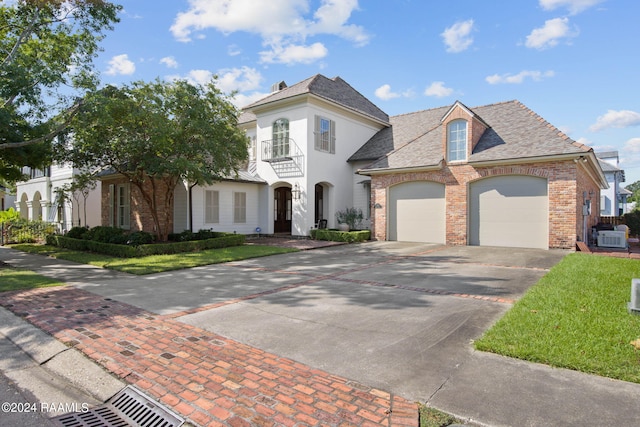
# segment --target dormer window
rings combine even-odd
[[[467,121],[463,120],[457,120],[450,122],[447,126],[447,159],[449,162],[464,161],[467,159]]]

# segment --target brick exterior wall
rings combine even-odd
[[[144,200],[138,187],[132,184],[124,177],[108,179],[102,179],[102,192],[101,196],[102,210],[102,225],[106,226],[110,225],[110,214],[109,210],[110,202],[110,185],[112,184],[116,187],[121,184],[129,184],[130,206],[130,231],[145,231],[154,234],[158,234],[150,209]],[[159,210],[160,214],[160,226],[163,227],[169,221],[169,231],[173,233],[173,208],[168,219],[163,220],[162,211],[166,202],[165,198],[167,187],[165,183],[157,180],[155,183]],[[150,190],[151,186],[150,180],[145,181],[145,190]],[[113,218],[116,218],[115,207],[114,207]]]
[[[497,176],[522,175],[546,178],[548,182],[549,210],[549,248],[575,248],[577,236],[582,236],[583,226],[582,206],[583,202],[583,192],[593,191],[591,216],[587,218],[588,227],[594,224],[597,218],[599,195],[599,188],[579,164],[571,160],[554,162],[476,168],[469,164],[447,165],[436,171],[379,175],[372,175],[372,206],[379,204],[381,208],[373,209],[372,236],[378,240],[387,240],[387,195],[390,186],[412,181],[433,181],[445,184],[446,212],[446,243],[450,245],[466,245],[468,241],[468,192],[470,183],[483,178]]]

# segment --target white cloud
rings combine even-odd
[[[241,48],[234,44],[230,45],[229,45],[227,49],[227,52],[229,56],[236,56],[241,54],[242,52]]]
[[[246,67],[223,69],[217,73],[218,77],[216,85],[219,89],[226,93],[229,93],[235,91],[242,92],[254,90],[260,87],[263,77],[256,69],[244,66]]]
[[[109,66],[106,72],[107,75],[130,75],[134,73],[136,68],[134,63],[128,59],[128,54],[123,54],[112,57],[112,58],[109,62]]]
[[[388,84],[384,84],[384,85],[380,87],[375,90],[375,96],[383,100],[388,100],[400,97],[401,95],[400,93],[392,92],[391,90],[391,86]]]
[[[293,45],[293,44],[285,46],[277,45],[273,45],[271,50],[260,52],[260,61],[263,63],[274,63],[289,64],[289,65],[297,63],[309,64],[314,62],[327,56],[328,52],[327,48],[321,42],[317,42],[309,46],[301,45]]]
[[[432,83],[429,87],[426,88],[424,93],[426,96],[445,97],[451,95],[454,89],[446,87],[442,81],[437,81]]]
[[[169,68],[178,68],[178,64],[174,57],[170,56],[169,57],[165,57],[159,60],[160,63],[165,65]]]
[[[628,152],[636,154],[640,154],[640,137],[636,138],[632,138],[625,142],[625,144],[623,148],[623,152]]]
[[[640,113],[629,110],[608,110],[605,114],[597,118],[596,123],[589,127],[589,131],[595,132],[610,128],[622,128],[640,125]]]
[[[602,2],[604,0],[540,0],[540,4],[543,9],[548,10],[554,10],[561,7],[566,7],[571,14],[576,14],[581,12],[593,6]]]
[[[414,92],[410,89],[403,92],[392,92],[390,84],[384,84],[375,90],[374,95],[380,99],[384,100],[388,100],[396,98],[409,98],[414,96]]]
[[[545,71],[547,72],[524,70],[519,73],[514,75],[508,74],[501,74],[503,75],[496,74],[486,77],[485,80],[490,84],[519,84],[523,83],[525,79],[529,78],[535,81],[540,81],[545,78],[549,78],[554,76],[556,74],[552,71]]]
[[[469,36],[473,29],[474,21],[472,19],[464,21],[458,22],[447,28],[445,30],[441,35],[447,48],[447,52],[457,53],[466,50],[473,42],[473,38]]]
[[[541,50],[556,46],[561,38],[570,38],[578,36],[578,31],[571,31],[569,27],[569,19],[565,17],[566,18],[556,18],[546,21],[543,27],[534,29],[527,37],[525,44],[527,47]]]
[[[211,71],[199,69],[189,71],[185,79],[193,84],[204,85],[208,84],[212,79],[214,75]]]
[[[624,143],[624,145],[623,152],[628,151],[634,153],[640,153],[640,138],[631,138],[631,139]]]
[[[310,0],[274,0],[257,2],[253,0],[189,0],[189,9],[177,15],[171,28],[174,37],[181,41],[190,41],[195,33],[211,28],[226,34],[241,31],[261,35],[264,45],[271,48],[271,53],[267,52],[265,62],[293,62],[298,58],[307,63],[326,56],[326,49],[323,44],[316,43],[309,45],[305,43],[307,38],[318,35],[334,35],[350,41],[359,46],[367,44],[371,36],[362,27],[348,23],[352,13],[358,9],[358,0],[321,0],[320,6],[315,10],[311,10]]]

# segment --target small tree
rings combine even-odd
[[[97,186],[95,174],[89,173],[84,173],[80,174],[74,175],[73,180],[71,183],[66,184],[62,187],[65,194],[67,194],[71,196],[75,202],[79,210],[80,208],[82,199],[83,225],[87,226],[87,199],[90,194]],[[80,214],[78,212],[78,218],[80,218]],[[74,225],[82,225],[82,224],[71,224]]]
[[[350,229],[353,230],[360,228],[362,220],[364,218],[362,210],[359,208],[351,207],[353,208],[347,208],[343,211],[336,212],[336,219],[338,223],[343,223],[348,224]]]
[[[194,85],[186,81],[165,82],[157,80],[150,83],[138,82],[120,87],[109,86],[87,98],[85,104],[73,120],[74,139],[68,157],[76,167],[94,169],[109,169],[124,176],[138,190],[150,210],[160,240],[166,240],[169,233],[169,221],[173,213],[173,193],[178,182],[183,181],[209,184],[234,174],[248,155],[248,138],[237,126],[238,111],[215,86],[215,80],[204,86]],[[161,195],[158,183],[163,183],[167,193]]]

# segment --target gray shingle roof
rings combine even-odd
[[[470,157],[468,162],[497,161],[568,154],[581,154],[591,151],[589,147],[574,141],[518,101],[503,102],[469,109],[491,127],[484,132]],[[391,117],[392,128],[383,130],[374,136],[349,159],[349,161],[378,159],[365,169],[388,169],[425,167],[438,165],[444,158],[442,143],[443,127],[441,120],[450,107],[442,107],[409,114]]]
[[[243,108],[243,111],[250,113],[253,108],[271,103],[305,94],[312,94],[325,99],[333,103],[388,124],[389,116],[383,111],[339,77],[330,79],[320,74],[318,74],[291,86],[287,87]],[[247,121],[251,116],[245,116],[240,118]]]

